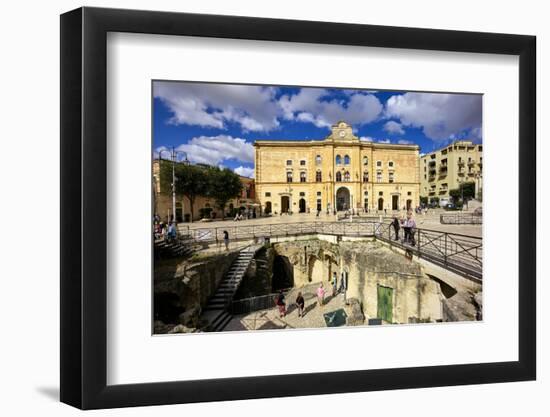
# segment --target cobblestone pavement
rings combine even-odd
[[[314,214],[304,214],[284,215],[280,216],[264,217],[239,221],[229,220],[219,221],[207,221],[209,222],[198,221],[191,223],[184,223],[191,229],[196,229],[218,227],[228,227],[273,224],[288,224],[321,221],[322,222],[332,222],[337,221],[337,216],[322,214],[318,217]],[[481,237],[482,235],[482,225],[463,225],[441,224],[439,216],[443,211],[437,210],[426,215],[420,214],[414,216],[417,223],[417,227],[421,228]],[[395,213],[398,217],[405,214],[404,212]],[[377,216],[374,212],[368,216]],[[388,216],[393,215],[389,213]]]
[[[278,308],[263,310],[243,315],[236,316],[229,322],[224,331],[261,330],[302,328],[316,328],[327,327],[323,315],[343,308],[349,314],[348,308],[345,304],[343,294],[332,297],[328,283],[324,283],[325,289],[328,289],[329,295],[326,295],[324,305],[319,308],[316,294],[317,284],[291,290],[286,296],[287,308],[287,315],[281,318],[279,314]],[[297,309],[294,303],[298,292],[301,290],[305,300],[304,316],[299,318]]]

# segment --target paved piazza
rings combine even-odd
[[[287,315],[281,318],[276,307],[270,309],[253,312],[248,314],[235,316],[228,324],[224,331],[261,330],[304,328],[318,328],[327,327],[324,317],[324,314],[330,313],[343,308],[348,316],[350,313],[350,308],[345,305],[343,294],[339,294],[334,297],[331,296],[331,289],[326,281],[325,288],[328,289],[329,294],[325,296],[325,304],[319,308],[315,291],[319,284],[309,285],[299,289],[294,289],[286,295],[287,311]],[[302,291],[305,301],[304,317],[299,317],[297,309],[294,303],[297,295],[298,291]]]
[[[192,229],[244,226],[272,224],[283,224],[300,223],[320,221],[325,222],[333,222],[337,220],[337,216],[330,214],[331,215],[322,214],[318,217],[314,214],[297,214],[288,215],[279,215],[239,221],[230,220],[218,221],[199,221],[182,224]],[[427,215],[419,214],[414,216],[418,228],[427,229],[445,232],[456,233],[479,237],[482,237],[482,225],[464,225],[440,224],[440,214],[446,212],[440,209],[438,210],[431,210]],[[369,214],[369,218],[375,219],[376,214]],[[405,215],[405,212],[398,212],[397,216]],[[391,220],[387,219],[386,224]],[[365,217],[364,213],[361,217]],[[347,220],[340,220],[343,222]]]

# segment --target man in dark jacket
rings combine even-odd
[[[395,240],[397,241],[398,239],[398,235],[400,227],[400,225],[399,221],[395,215],[391,224],[392,228],[393,227],[395,234]]]

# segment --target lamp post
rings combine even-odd
[[[175,222],[177,221],[176,216],[176,189],[175,166],[176,161],[177,163],[177,158],[178,154],[184,155],[185,158],[183,162],[185,164],[189,164],[189,161],[187,157],[187,153],[183,151],[179,151],[172,147],[171,151],[167,149],[163,149],[159,151],[159,166],[162,159],[162,152],[170,152],[170,158],[172,162],[172,181],[171,185],[172,193],[172,211],[173,221]],[[182,203],[182,216],[184,216],[184,211],[183,200]]]

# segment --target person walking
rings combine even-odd
[[[416,231],[416,223],[413,217],[412,212],[409,212],[407,216],[407,225],[409,229],[409,242],[413,247],[416,244],[414,236]]]
[[[305,301],[303,296],[301,292],[298,292],[298,294],[296,300],[296,304],[298,311],[298,315],[299,317],[303,317],[304,313]]]
[[[391,224],[392,228],[393,227],[395,235],[395,241],[397,241],[400,227],[400,223],[397,217],[395,215]]]
[[[226,251],[230,250],[229,249],[229,234],[226,229],[225,231],[224,229],[223,233],[224,237],[223,238],[225,246]]]
[[[348,286],[348,274],[346,271],[342,271],[341,275],[340,288],[341,289],[338,291],[342,293],[344,298],[344,302],[346,302],[346,293]]]
[[[279,312],[280,318],[282,318],[286,316],[286,307],[285,296],[283,292],[283,290],[280,290],[278,297],[277,295],[276,304],[277,305]]]
[[[403,236],[403,243],[409,243],[410,232],[410,228],[408,225],[408,220],[409,214],[407,214],[407,216],[403,219],[401,221],[402,226],[404,231]]]
[[[317,295],[318,301],[319,306],[323,306],[324,302],[324,299],[326,292],[323,286],[323,285],[322,281],[316,291]]]
[[[333,272],[332,285],[332,296],[335,297],[338,291],[337,284],[337,273],[335,272]]]

